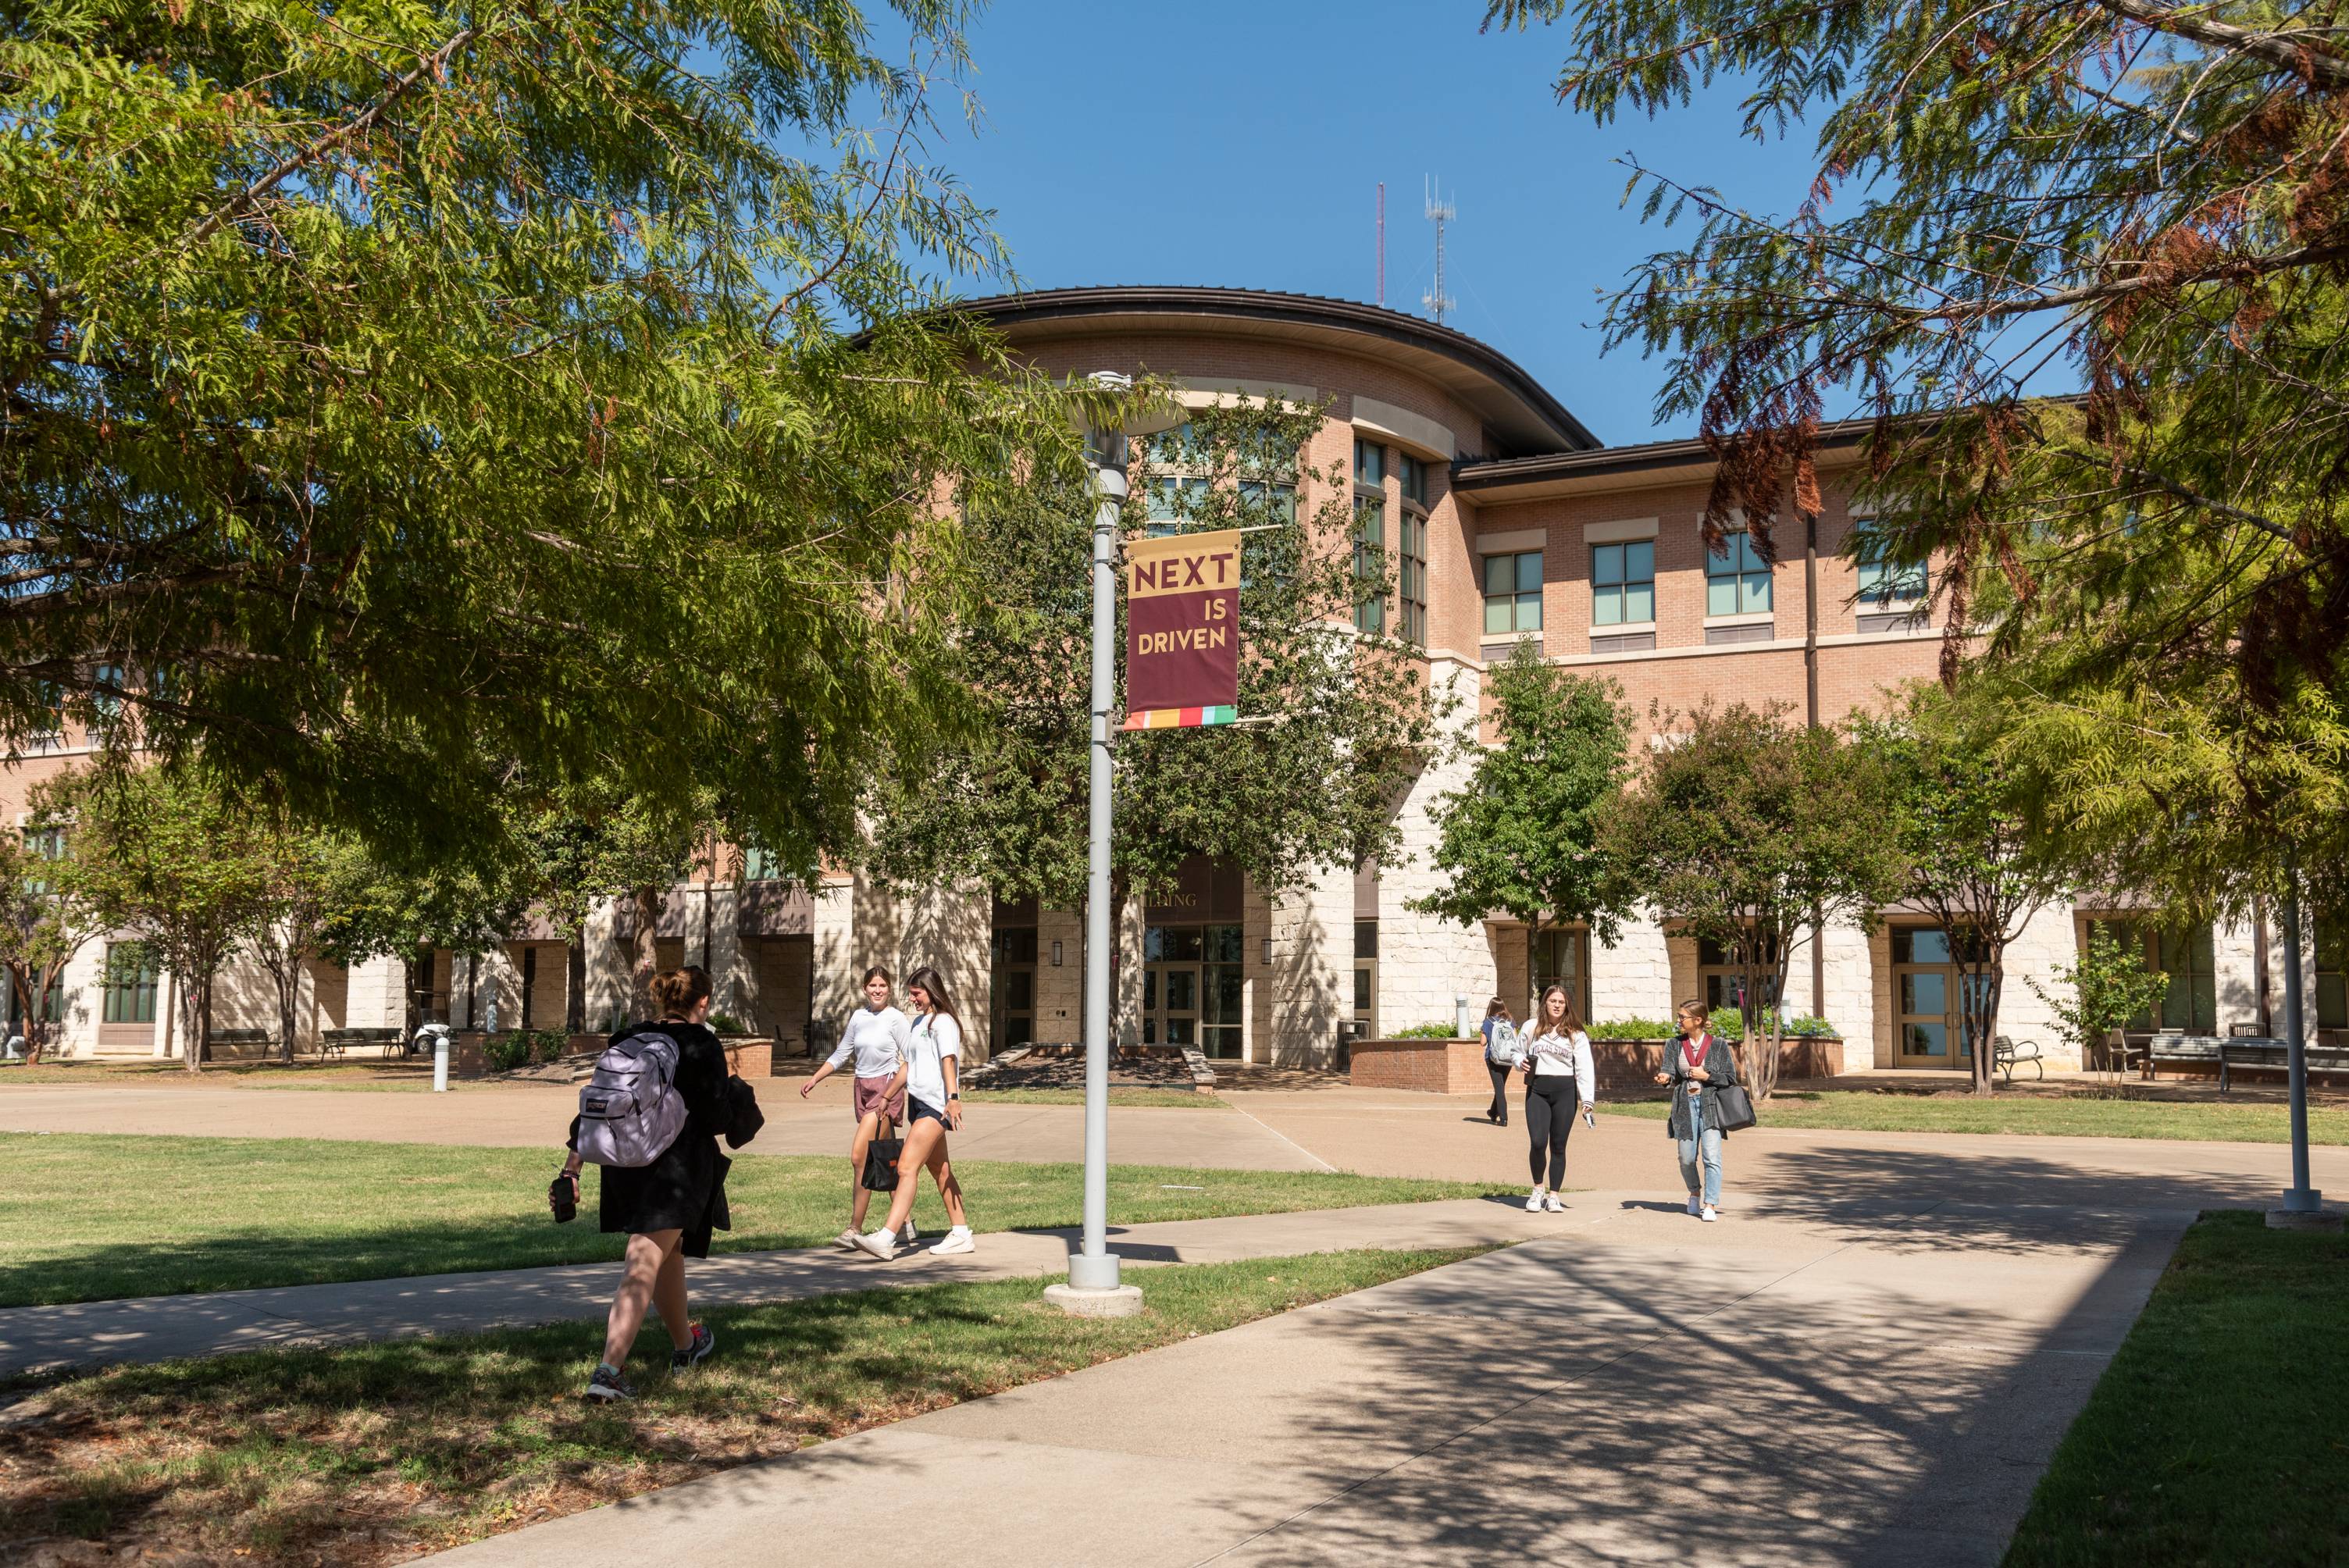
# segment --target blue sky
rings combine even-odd
[[[1812,170],[1808,131],[1765,149],[1736,137],[1733,94],[1722,89],[1664,119],[1597,125],[1557,104],[1551,89],[1567,45],[1557,29],[1479,36],[1482,0],[1357,0],[1342,5],[1285,0],[1192,0],[1178,9],[1103,0],[999,0],[970,36],[986,124],[976,139],[956,137],[933,150],[989,207],[1030,286],[1116,284],[1219,284],[1372,300],[1376,183],[1387,182],[1387,304],[1418,313],[1433,271],[1433,231],[1423,216],[1423,177],[1435,174],[1460,211],[1447,237],[1448,322],[1516,358],[1610,444],[1694,433],[1692,419],[1656,426],[1651,407],[1664,367],[1627,347],[1601,360],[1598,294],[1671,235],[1620,206],[1626,150],[1688,182],[1711,184],[1750,210],[1784,211],[1799,199]]]

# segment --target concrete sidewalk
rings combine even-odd
[[[616,1263],[600,1263],[38,1306],[0,1309],[0,1374],[64,1367],[159,1360],[270,1347],[470,1332],[494,1326],[605,1317],[619,1274]],[[1112,1248],[1133,1264],[1216,1261],[1358,1248],[1410,1250],[1514,1242],[1588,1223],[1616,1201],[1609,1195],[1577,1194],[1570,1215],[1533,1215],[1504,1201],[1463,1201],[1163,1222],[1112,1229]],[[783,1301],[841,1291],[1056,1274],[1064,1271],[1073,1230],[982,1233],[974,1254],[938,1257],[916,1249],[887,1264],[843,1251],[818,1249],[724,1254],[689,1264],[688,1285],[694,1307]]]
[[[885,1542],[890,1558],[976,1564],[1596,1562],[1902,1564],[1996,1563],[2045,1461],[2133,1320],[2191,1212],[2023,1209],[1943,1202],[1746,1210],[1705,1228],[1668,1202],[1619,1197],[1588,1203],[1566,1234],[496,1538],[445,1555],[454,1568],[634,1568],[647,1561],[771,1562],[786,1532],[793,1562],[854,1562]]]

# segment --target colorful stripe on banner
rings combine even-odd
[[[1125,730],[1135,730],[1199,727],[1233,724],[1238,720],[1236,705],[1154,709],[1130,713],[1121,727]]]

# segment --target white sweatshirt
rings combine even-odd
[[[844,1027],[839,1045],[827,1059],[836,1072],[854,1057],[856,1078],[886,1078],[894,1076],[904,1055],[909,1034],[909,1024],[905,1015],[893,1006],[875,1010],[868,1006],[858,1006]]]
[[[1524,1046],[1533,1063],[1533,1075],[1538,1077],[1573,1075],[1579,1099],[1586,1104],[1595,1099],[1595,1068],[1588,1035],[1580,1029],[1565,1036],[1554,1030],[1533,1036]]]

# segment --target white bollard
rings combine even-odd
[[[446,1028],[434,1032],[434,1092],[446,1092],[449,1086],[450,1049],[450,1037]]]

